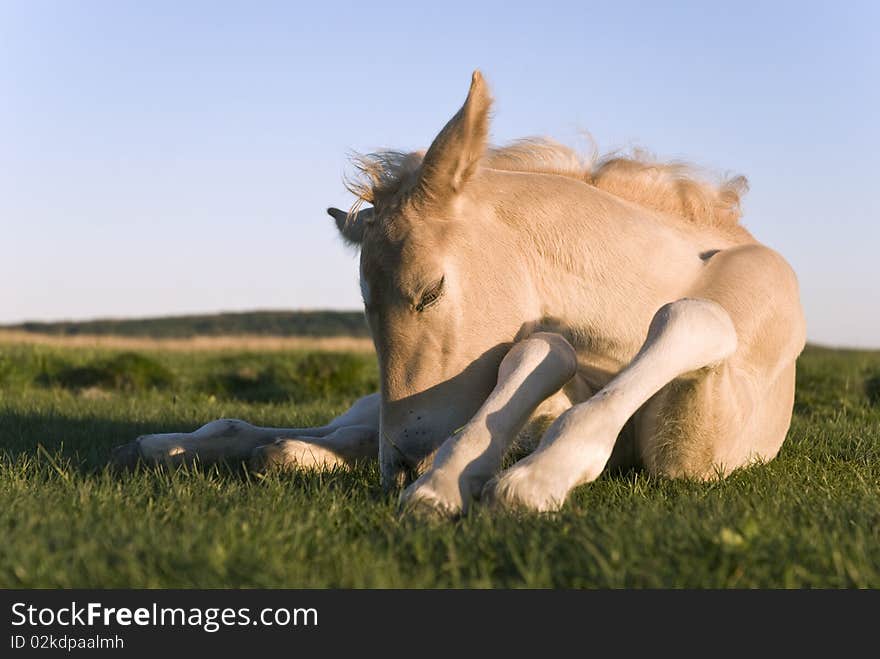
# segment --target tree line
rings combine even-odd
[[[5,326],[9,329],[45,334],[68,336],[79,335],[109,335],[158,338],[184,338],[197,336],[259,335],[272,336],[300,336],[331,337],[342,336],[365,337],[369,336],[363,313],[359,311],[321,311],[260,311],[129,319],[100,319],[85,321],[29,322]]]

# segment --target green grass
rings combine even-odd
[[[492,514],[477,507],[466,518],[452,523],[398,517],[394,497],[382,494],[377,468],[255,477],[236,467],[168,471],[157,469],[116,476],[103,468],[109,449],[142,433],[192,429],[216,417],[233,416],[268,425],[303,425],[323,422],[376,384],[375,367],[367,356],[345,355],[334,370],[334,355],[293,353],[220,355],[215,353],[151,353],[134,356],[104,351],[1,346],[0,363],[0,587],[880,587],[880,353],[809,349],[801,359],[795,416],[789,438],[777,460],[708,484],[652,478],[642,473],[605,474],[593,484],[579,489],[562,512],[552,516]]]

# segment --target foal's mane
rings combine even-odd
[[[503,147],[490,147],[482,159],[481,166],[498,170],[558,175],[578,180],[643,207],[679,216],[697,224],[724,227],[738,224],[741,215],[741,198],[749,188],[744,176],[729,177],[712,182],[711,178],[693,166],[682,162],[659,163],[646,152],[637,149],[629,153],[614,152],[600,157],[596,151],[588,158],[583,158],[570,148],[547,138],[524,138]],[[362,202],[373,203],[378,199],[394,193],[414,179],[425,152],[380,151],[376,153],[354,156],[353,163],[359,175],[346,181],[346,186],[357,198],[353,212]]]

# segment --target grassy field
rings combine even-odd
[[[279,352],[140,351],[5,343],[0,352],[0,587],[880,587],[880,353],[810,349],[801,357],[795,419],[779,459],[708,484],[650,478],[642,473],[607,474],[577,492],[562,512],[552,516],[490,514],[480,509],[454,523],[399,518],[394,497],[382,494],[377,468],[256,477],[238,466],[170,472],[159,469],[115,476],[103,467],[110,448],[142,433],[192,429],[219,416],[239,417],[264,425],[305,425],[321,423],[376,386],[377,375],[369,353],[290,350]]]

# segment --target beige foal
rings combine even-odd
[[[786,436],[793,406],[795,362],[806,340],[796,275],[780,255],[759,243],[739,222],[739,200],[746,183],[739,177],[711,185],[683,166],[617,156],[585,164],[569,150],[548,140],[526,140],[498,150],[487,146],[490,98],[484,79],[475,72],[466,101],[425,152],[373,154],[358,161],[365,180],[351,187],[371,207],[345,212],[329,209],[343,238],[361,251],[360,271],[365,310],[379,360],[381,393],[361,399],[344,415],[318,428],[259,428],[234,419],[213,422],[194,432],[144,436],[116,451],[117,463],[246,460],[255,468],[323,468],[378,457],[385,487],[402,486],[413,471],[419,476],[401,494],[404,507],[458,515],[480,497],[496,505],[547,511],[561,507],[573,488],[596,479],[608,465],[634,465],[664,476],[706,479],[775,457]],[[519,435],[533,435],[549,416],[554,420],[531,455],[501,472],[503,458]]]

